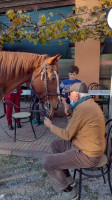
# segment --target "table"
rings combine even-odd
[[[112,90],[90,90],[88,91],[91,96],[110,96],[109,110],[109,119],[111,119],[111,115],[112,105],[112,100],[111,96],[112,98],[111,91]],[[31,95],[31,90],[22,90],[22,94],[20,95]]]
[[[111,98],[111,91],[109,90],[90,90],[88,91],[91,96],[110,96],[109,107],[108,118],[111,119],[111,109],[112,105]]]
[[[88,91],[90,95],[94,95],[94,96],[98,95],[102,95],[103,96],[108,95],[109,97],[110,93],[110,90],[90,90]],[[22,90],[22,94],[20,95],[31,95],[31,90]]]
[[[31,90],[22,90],[22,94],[20,95],[31,95]]]
[[[90,95],[97,96],[97,95],[100,96],[110,96],[110,90],[90,90],[88,91]]]

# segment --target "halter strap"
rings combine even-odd
[[[49,112],[51,113],[52,107],[49,100],[49,96],[60,96],[60,93],[49,93],[48,90],[48,78],[46,69],[51,69],[55,71],[57,74],[57,70],[51,65],[48,65],[48,67],[45,63],[45,60],[42,67],[36,75],[31,81],[30,87],[32,91],[33,90],[34,93],[39,100],[40,101],[42,101],[46,96],[47,99],[44,105],[45,105],[45,109]],[[32,83],[37,79],[35,78],[39,78],[38,77],[43,71],[43,75],[45,76],[44,83],[45,81],[45,92],[43,96],[41,97],[34,91],[32,87]]]
[[[41,100],[48,95],[51,96],[60,96],[60,94],[58,93],[48,93],[48,90],[46,90],[44,95],[41,97],[36,93],[35,92],[32,87],[32,84],[37,77],[38,79],[38,77],[43,71],[44,69],[45,71],[46,76],[45,79],[45,83],[47,80],[46,68],[47,69],[51,69],[55,71],[57,74],[57,70],[53,67],[50,65],[49,66],[45,65],[42,67],[43,68],[39,70],[39,71],[31,81],[30,87],[34,92],[37,97]],[[46,88],[47,88],[48,83],[47,85],[46,83]],[[44,61],[44,63],[45,63],[45,62]]]

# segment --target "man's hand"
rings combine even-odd
[[[64,106],[64,110],[66,115],[70,115],[71,114],[69,106],[67,103],[65,98],[61,98],[62,102]]]
[[[44,125],[49,128],[51,128],[52,122],[51,124],[51,120],[46,117],[44,119]]]

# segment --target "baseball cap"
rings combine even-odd
[[[67,93],[68,93],[73,91],[81,93],[88,93],[88,89],[86,84],[82,82],[80,83],[76,83],[69,87],[71,88],[62,92]]]

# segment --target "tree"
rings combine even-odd
[[[59,41],[61,45],[61,39],[64,38],[68,39],[74,42],[78,42],[82,40],[84,41],[89,38],[92,38],[96,40],[104,41],[105,37],[112,37],[112,33],[109,28],[108,26],[106,17],[107,13],[112,6],[112,0],[99,0],[99,6],[93,7],[90,11],[86,6],[82,7],[78,8],[79,9],[74,8],[74,13],[76,14],[71,13],[66,17],[61,14],[62,13],[58,13],[61,17],[62,18],[51,23],[51,19],[53,15],[53,13],[49,13],[49,18],[48,18],[43,14],[39,16],[38,21],[37,23],[34,22],[30,16],[24,12],[21,11],[15,12],[13,10],[9,10],[6,14],[6,15],[9,19],[9,26],[1,22],[0,23],[4,28],[0,31],[0,43],[2,46],[5,42],[9,42],[13,43],[16,41],[20,41],[20,42],[24,39],[29,41],[33,41],[35,43],[40,42],[41,44],[45,44],[50,40],[60,39]],[[89,17],[83,17],[87,15]]]

